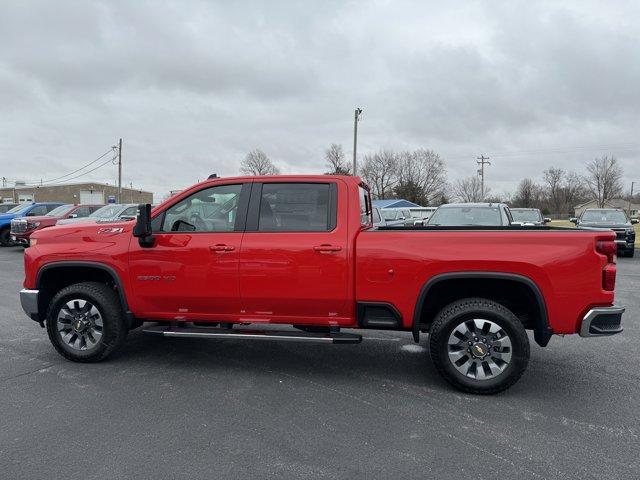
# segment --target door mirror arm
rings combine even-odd
[[[139,245],[143,248],[150,248],[154,246],[155,240],[152,233],[151,222],[151,204],[140,204],[138,207],[138,214],[135,225],[133,229],[133,236],[138,238]]]

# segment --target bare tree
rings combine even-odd
[[[513,200],[514,207],[531,208],[541,208],[543,203],[544,195],[543,189],[530,178],[524,178],[519,184]]]
[[[259,149],[254,149],[248,153],[241,163],[240,170],[243,174],[248,175],[260,176],[265,175],[277,175],[281,172],[273,163],[265,153]]]
[[[364,156],[363,166],[361,172],[362,177],[369,186],[374,197],[378,199],[383,199],[387,198],[392,194],[393,188],[397,182],[398,158],[394,152],[387,150],[381,150],[374,154],[368,154]]]
[[[419,149],[412,152],[401,152],[398,157],[398,181],[395,192],[397,196],[425,206],[434,203],[442,197],[447,184],[446,169],[445,162],[435,151],[423,149]]]
[[[470,203],[483,201],[482,196],[482,187],[480,178],[476,176],[472,176],[459,180],[457,180],[453,186],[452,192],[455,199],[460,202]],[[485,186],[485,197],[490,195],[490,189]]]
[[[549,207],[553,213],[564,213],[565,201],[565,196],[564,187],[566,172],[560,168],[551,167],[544,171],[543,175],[546,185]]]
[[[589,191],[598,204],[599,208],[603,208],[607,200],[617,197],[622,196],[622,170],[615,157],[604,156],[591,161],[587,166],[587,173],[585,180]]]
[[[342,146],[343,145],[332,143],[329,148],[325,150],[325,158],[329,171],[325,174],[330,175],[350,175],[350,169],[345,161],[345,157]]]

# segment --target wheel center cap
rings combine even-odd
[[[84,321],[80,319],[78,320],[76,320],[73,325],[74,330],[79,333],[83,331],[85,329],[86,325]]]
[[[484,358],[488,353],[488,346],[485,344],[481,342],[475,342],[471,347],[471,352],[474,357],[479,358]]]

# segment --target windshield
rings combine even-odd
[[[107,205],[99,209],[92,213],[89,217],[96,218],[100,218],[104,219],[117,217],[123,208],[123,205],[113,204],[111,205]]]
[[[395,220],[397,216],[397,211],[393,210],[382,210],[381,213],[382,213],[382,217],[386,220]]]
[[[625,214],[619,210],[588,210],[584,212],[581,220],[582,222],[597,223],[627,223],[627,219]]]
[[[20,212],[24,210],[30,206],[32,204],[22,204],[14,207],[7,211],[6,213],[11,213],[11,214]]]
[[[62,205],[58,207],[57,207],[46,214],[45,216],[54,217],[61,217],[68,213],[74,206],[70,204],[66,204],[68,205]]]
[[[539,222],[543,220],[541,214],[538,209],[533,210],[525,209],[511,209],[512,217],[515,222]]]
[[[429,219],[428,225],[455,226],[475,225],[486,226],[500,226],[502,225],[499,207],[479,207],[455,206],[453,207],[438,208]]]
[[[376,209],[378,208],[374,209],[372,213],[373,217],[373,223],[380,223],[381,221],[380,213],[378,209]]]

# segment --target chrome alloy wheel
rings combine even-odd
[[[103,332],[103,322],[102,317],[98,309],[91,303],[83,299],[72,299],[62,306],[58,313],[57,320],[57,329],[63,342],[75,350],[88,351],[93,349],[99,345]]]
[[[453,366],[463,375],[478,380],[486,380],[495,378],[503,372],[510,363],[512,355],[512,343],[506,332],[497,323],[484,319],[472,319],[460,323],[452,332],[448,340],[448,357]]]

